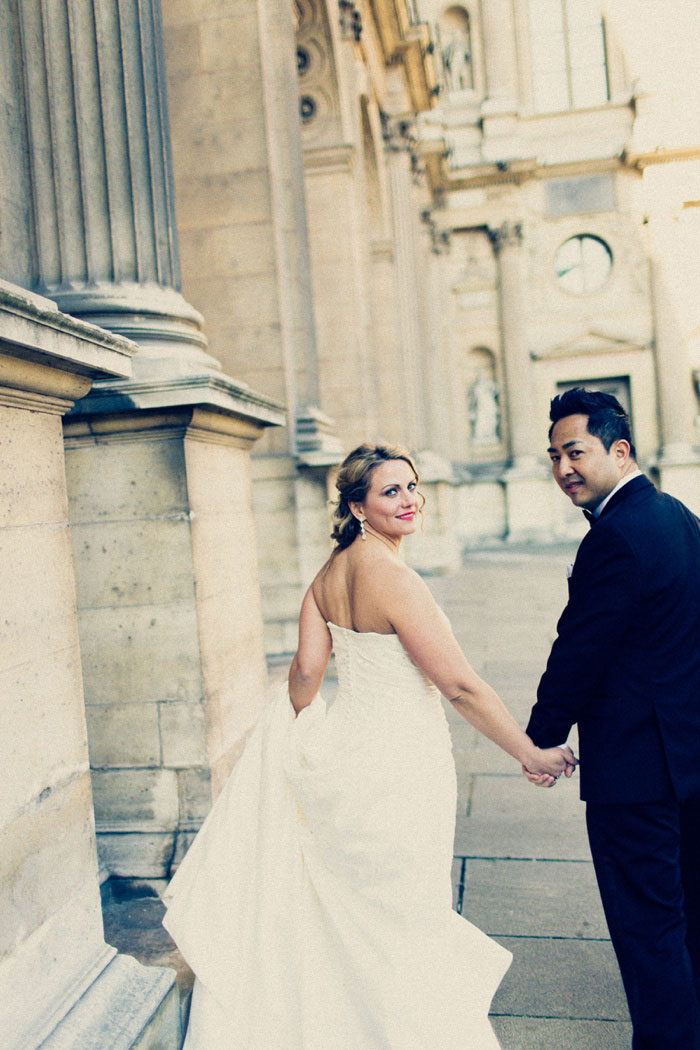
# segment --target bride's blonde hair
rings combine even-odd
[[[340,467],[335,485],[340,495],[333,514],[333,530],[330,537],[337,543],[337,549],[343,549],[349,546],[360,532],[360,524],[348,505],[353,502],[364,502],[371,484],[371,477],[374,470],[380,463],[402,460],[409,465],[418,484],[419,476],[414,463],[409,454],[399,446],[376,444],[362,444],[348,454]],[[422,497],[421,511],[426,500]]]

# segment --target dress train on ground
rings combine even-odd
[[[451,871],[457,785],[448,728],[438,692],[409,658],[396,635],[361,634],[330,624],[339,678],[338,696],[329,708],[320,695],[295,718],[286,687],[278,689],[252,733],[240,759],[166,892],[166,926],[197,977],[185,1050],[497,1050],[499,1045],[487,1017],[491,999],[511,960],[511,954],[452,910]]]

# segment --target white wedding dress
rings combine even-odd
[[[447,723],[438,692],[408,657],[397,635],[359,633],[330,624],[339,680],[338,696],[329,708],[320,695],[295,718],[285,687],[266,708],[232,774],[165,894],[167,912],[164,923],[197,976],[185,1050],[499,1050],[488,1016],[491,999],[511,960],[511,954],[452,910],[451,869],[456,803],[456,778]]]

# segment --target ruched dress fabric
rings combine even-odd
[[[330,707],[320,695],[295,718],[286,687],[276,694],[252,732],[242,756],[167,890],[165,924],[196,976],[185,1050],[499,1050],[488,1016],[491,999],[511,960],[510,953],[452,910],[451,869],[456,807],[456,777],[448,726],[438,692],[409,658],[397,635],[359,633],[330,624],[340,687]]]

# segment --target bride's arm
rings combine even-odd
[[[395,573],[390,585],[382,588],[387,606],[387,614],[403,645],[413,660],[466,720],[533,773],[546,773],[556,777],[565,771],[569,776],[574,766],[559,748],[543,749],[537,748],[511,715],[493,688],[479,676],[467,661],[458,644],[447,619],[436,604],[426,584],[411,570],[402,565]]]
[[[330,658],[332,643],[330,632],[317,604],[311,588],[309,588],[303,601],[300,615],[298,648],[291,665],[289,675],[289,690],[291,702],[297,714],[312,701],[317,694]]]

